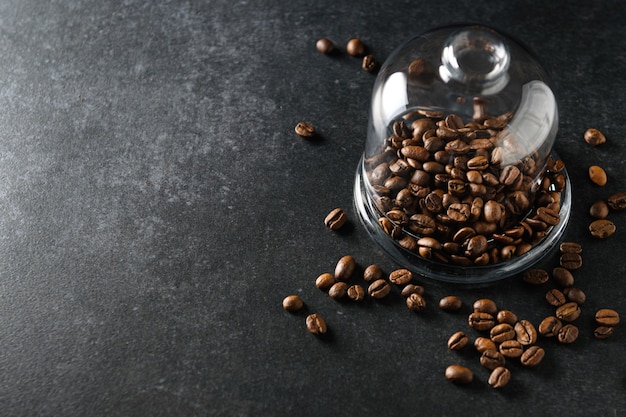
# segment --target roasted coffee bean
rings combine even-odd
[[[626,192],[620,192],[612,194],[608,197],[607,202],[609,206],[612,210],[619,211],[626,209]]]
[[[566,324],[558,331],[557,338],[560,343],[567,344],[573,343],[578,338],[579,332],[579,328],[572,324]]]
[[[295,126],[295,130],[296,134],[302,137],[309,138],[315,136],[315,130],[314,126],[308,123],[304,122],[300,122]]]
[[[469,340],[468,336],[462,331],[458,331],[451,335],[447,343],[448,349],[453,350],[459,350],[463,348],[468,344]]]
[[[555,307],[558,307],[566,303],[566,298],[564,294],[560,290],[556,289],[551,289],[546,293],[545,297],[549,304]]]
[[[397,285],[404,285],[409,283],[413,279],[413,275],[411,271],[407,269],[399,269],[392,271],[389,275],[389,281]]]
[[[334,231],[338,230],[344,226],[347,220],[347,215],[343,209],[339,208],[335,208],[325,217],[324,222],[325,226]]]
[[[467,247],[465,253],[466,256],[473,259],[477,258],[485,253],[488,248],[488,242],[487,238],[483,235],[477,235],[467,240]]]
[[[347,293],[348,285],[346,282],[340,281],[338,282],[337,282],[331,286],[328,293],[330,297],[336,300],[342,299]]]
[[[337,281],[345,281],[349,279],[354,272],[356,266],[356,262],[354,258],[350,255],[346,255],[339,259],[336,265],[335,269],[334,276]]]
[[[474,344],[475,347],[478,352],[482,354],[483,353],[488,350],[493,350],[497,351],[497,347],[495,343],[490,339],[486,337],[482,337],[480,336],[475,339]]]
[[[579,305],[583,305],[586,300],[586,295],[580,288],[574,287],[567,287],[569,288],[565,288],[563,292],[565,296],[569,301],[577,303]]]
[[[466,222],[469,218],[470,214],[470,209],[469,205],[461,203],[453,203],[448,207],[447,212],[448,217],[453,221],[458,223],[462,223]]]
[[[597,146],[605,143],[606,142],[606,138],[604,134],[600,131],[596,129],[592,128],[585,130],[584,137],[584,141],[593,146]]]
[[[446,368],[445,373],[445,378],[450,381],[456,384],[470,384],[473,380],[473,372],[467,367],[460,365],[451,365]]]
[[[492,370],[492,371],[488,379],[488,384],[494,388],[501,388],[505,386],[509,383],[511,376],[510,372],[506,367],[501,366]]]
[[[543,284],[547,282],[549,278],[548,272],[542,269],[533,268],[525,271],[523,277],[524,282],[534,285],[539,285]]]
[[[497,344],[501,343],[506,340],[516,339],[516,332],[514,328],[510,324],[506,323],[501,323],[494,326],[490,331],[490,338],[493,342]]]
[[[538,328],[539,334],[545,337],[551,337],[556,336],[562,327],[562,322],[556,317],[552,316],[548,316],[541,321]]]
[[[493,200],[489,200],[484,204],[483,211],[483,215],[486,222],[493,223],[499,223],[505,213],[505,209],[503,205]]]
[[[290,312],[296,312],[300,310],[303,306],[304,304],[302,298],[297,295],[290,295],[286,297],[283,300],[282,304],[284,309]]]
[[[330,40],[326,38],[320,38],[316,43],[316,48],[319,52],[324,54],[328,54],[334,51],[334,43]]]
[[[469,315],[468,320],[469,326],[476,330],[481,331],[489,331],[495,325],[495,321],[494,316],[488,313],[480,312],[474,312]]]
[[[529,367],[534,367],[538,365],[543,359],[545,355],[545,350],[538,346],[534,345],[527,348],[520,357],[520,361],[522,365]]]
[[[594,331],[594,337],[598,339],[606,339],[613,335],[614,331],[614,327],[610,326],[598,326]]]
[[[522,344],[517,340],[513,339],[514,340],[507,340],[503,342],[499,345],[499,350],[502,355],[507,358],[516,358],[520,357],[523,353],[524,349]]]
[[[355,284],[356,285],[351,285],[347,290],[347,294],[348,298],[354,301],[361,301],[365,298],[365,294],[366,294],[364,289],[361,285]]]
[[[572,322],[576,320],[581,314],[581,310],[578,304],[574,302],[569,302],[561,306],[556,309],[556,317],[561,320],[567,322]]]
[[[333,276],[329,273],[324,273],[320,275],[317,278],[315,283],[316,287],[322,290],[327,290],[336,282]]]
[[[367,282],[372,282],[381,279],[383,279],[384,275],[384,273],[381,268],[377,265],[376,264],[372,264],[365,268],[365,269],[363,273],[363,279]]]
[[[559,223],[560,219],[559,213],[545,207],[539,207],[537,210],[537,217],[542,221],[547,224],[551,226],[555,226]]]
[[[560,251],[562,254],[567,253],[572,253],[581,254],[582,252],[582,246],[579,244],[575,242],[569,242],[565,241],[567,242],[562,242],[559,247]]]
[[[309,332],[316,335],[321,335],[327,333],[327,326],[325,320],[319,315],[314,313],[307,316],[306,321],[306,326]]]
[[[430,155],[429,151],[423,147],[416,145],[408,146],[403,147],[400,151],[404,157],[418,161],[423,162],[427,161],[429,159]]]
[[[496,319],[498,323],[506,323],[512,326],[514,326],[517,321],[518,321],[518,317],[516,314],[509,310],[499,310],[496,316]]]
[[[573,253],[563,253],[560,258],[560,265],[564,268],[571,270],[569,271],[579,269],[582,265],[582,258],[579,254]]]
[[[508,165],[503,168],[500,174],[499,181],[506,186],[510,186],[514,184],[519,180],[521,173],[517,167],[513,165]]]
[[[346,46],[346,51],[349,55],[354,56],[362,56],[365,52],[365,46],[361,40],[357,38],[354,38],[349,40]]]
[[[602,200],[598,200],[592,204],[589,210],[590,216],[595,219],[605,219],[609,214],[609,207],[606,201]]]
[[[532,345],[536,342],[537,338],[537,332],[534,326],[530,321],[526,320],[521,320],[515,324],[514,329],[516,334],[516,338],[523,346],[527,346]]]
[[[561,286],[565,288],[570,287],[574,285],[574,277],[572,273],[568,269],[561,267],[555,267],[552,272],[552,276],[555,282]]]
[[[423,311],[426,307],[426,302],[423,296],[417,293],[411,293],[406,299],[406,304],[409,309],[415,312],[419,312]]]
[[[487,313],[492,316],[496,315],[498,311],[497,304],[493,300],[485,298],[477,299],[473,304],[473,308],[474,312]]]
[[[590,180],[595,184],[599,186],[604,186],[607,182],[607,175],[605,171],[602,167],[595,165],[590,166],[588,171]]]
[[[408,284],[401,290],[401,295],[406,298],[407,297],[414,293],[416,293],[422,296],[424,295],[425,291],[423,287],[419,285],[412,284]]]
[[[487,369],[492,370],[500,366],[504,366],[506,362],[504,355],[496,349],[490,349],[482,352],[480,359],[480,364]]]
[[[592,236],[596,238],[600,238],[603,239],[609,237],[615,233],[616,229],[615,224],[611,221],[607,219],[600,219],[592,222],[589,226],[589,230]]]
[[[378,65],[373,55],[369,54],[363,57],[362,64],[362,69],[367,72],[373,72],[377,69]]]
[[[619,313],[612,309],[608,309],[604,308],[597,311],[595,315],[595,320],[599,325],[608,326],[616,326],[620,320]]]
[[[368,294],[373,298],[377,299],[381,299],[385,297],[390,293],[391,289],[390,285],[385,279],[379,279],[374,281],[369,285],[368,290]]]
[[[462,305],[462,299],[457,296],[444,296],[439,302],[439,308],[445,311],[453,312],[461,309]]]

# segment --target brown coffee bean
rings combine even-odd
[[[485,298],[476,300],[473,304],[473,308],[474,312],[478,312],[487,313],[493,316],[497,314],[498,310],[496,303],[493,300]]]
[[[439,308],[445,311],[453,312],[461,309],[462,305],[462,299],[457,296],[444,296],[439,302]]]
[[[567,344],[573,343],[578,337],[579,333],[579,329],[575,325],[571,324],[566,324],[558,331],[557,338],[560,343]]]
[[[291,312],[296,312],[300,310],[303,306],[304,304],[302,298],[297,295],[289,295],[283,299],[282,305],[285,310]]]
[[[602,200],[598,200],[592,204],[589,210],[590,216],[595,219],[605,219],[609,214],[609,206],[606,201]]]
[[[556,317],[561,320],[567,322],[571,322],[576,320],[581,314],[581,310],[578,304],[574,302],[569,302],[561,306],[556,309]]]
[[[581,254],[582,252],[582,246],[579,244],[575,242],[562,242],[559,247],[560,251],[562,254],[567,253],[572,253]]]
[[[361,285],[355,284],[356,285],[351,285],[347,290],[347,294],[348,298],[354,301],[361,301],[365,298],[365,294],[366,294],[364,289]]]
[[[606,142],[606,138],[604,134],[600,131],[596,129],[592,128],[585,130],[584,137],[584,141],[593,146],[597,146],[605,143]]]
[[[560,218],[559,213],[555,211],[545,207],[539,207],[537,210],[537,217],[542,221],[547,224],[551,226],[555,226],[560,222]]]
[[[534,345],[527,348],[521,356],[520,359],[521,364],[528,367],[534,367],[538,365],[543,359],[545,355],[545,350],[538,346]]]
[[[548,272],[542,269],[533,268],[525,271],[523,275],[523,281],[530,284],[535,285],[539,285],[543,284],[547,282],[549,278]]]
[[[335,208],[325,217],[324,222],[325,226],[334,231],[338,230],[344,226],[347,220],[347,215],[343,209],[339,208]]]
[[[330,297],[336,300],[342,299],[347,293],[348,285],[346,282],[340,281],[332,285],[329,290],[329,293],[328,293]]]
[[[509,310],[499,310],[496,316],[496,319],[498,323],[506,323],[512,326],[514,326],[517,321],[518,321],[518,317],[516,314]]]
[[[334,43],[330,40],[326,38],[320,38],[316,43],[316,48],[319,52],[324,54],[328,54],[334,51]]]
[[[563,253],[560,258],[559,262],[560,262],[561,267],[565,268],[569,270],[574,270],[579,269],[582,265],[582,258],[579,254],[573,253]]]
[[[561,267],[555,267],[552,272],[552,276],[556,283],[565,288],[570,287],[574,285],[574,278],[572,274],[568,269]]]
[[[418,145],[409,145],[411,146],[406,146],[402,148],[400,152],[404,157],[418,161],[423,162],[427,161],[430,157],[429,151],[423,147]]]
[[[476,330],[481,331],[488,331],[492,329],[495,324],[495,320],[493,315],[487,313],[481,312],[474,312],[469,315],[468,320],[469,326]]]
[[[506,323],[500,323],[491,328],[490,333],[490,338],[493,342],[497,344],[501,343],[506,340],[516,339],[516,332],[514,328],[510,324]]]
[[[346,46],[346,51],[349,55],[354,56],[362,56],[365,52],[365,46],[361,40],[357,38],[354,38],[349,40]]]
[[[493,369],[488,379],[488,384],[494,388],[501,388],[505,386],[509,383],[511,376],[510,372],[506,367],[501,366]]]
[[[556,289],[551,289],[546,293],[545,297],[549,304],[553,306],[558,307],[564,304],[565,304],[566,300],[565,295],[560,290]]]
[[[406,269],[399,269],[392,271],[389,275],[389,281],[397,285],[404,285],[410,283],[413,278],[413,274],[410,270]]]
[[[517,340],[513,339],[514,340],[507,340],[503,342],[499,345],[499,349],[500,353],[507,358],[516,358],[520,357],[523,353],[524,349],[522,344]]]
[[[417,293],[411,293],[406,299],[406,304],[408,308],[412,311],[416,312],[420,312],[424,310],[426,307],[426,302],[424,298],[424,297]]]
[[[592,222],[589,226],[589,230],[592,236],[596,238],[600,238],[603,239],[609,237],[615,233],[616,229],[615,224],[611,221],[607,219],[600,219]]]
[[[324,273],[320,275],[317,278],[315,283],[316,287],[322,290],[327,290],[336,282],[333,276],[329,273]]]
[[[497,352],[497,347],[495,343],[490,339],[485,337],[477,337],[475,340],[474,345],[477,351],[482,354],[484,352],[488,350],[496,350]]]
[[[468,336],[462,331],[458,331],[451,335],[447,343],[448,349],[453,350],[459,350],[463,348],[468,344],[469,340]]]
[[[316,335],[321,335],[327,333],[327,326],[325,320],[319,315],[314,313],[307,316],[306,321],[306,326],[309,332]]]
[[[595,320],[599,325],[608,326],[616,326],[620,320],[619,313],[612,309],[608,309],[604,308],[597,311],[595,315]]]
[[[607,175],[605,171],[602,167],[595,165],[589,167],[589,177],[591,181],[595,184],[599,186],[603,186],[606,185],[607,181]]]
[[[620,192],[612,194],[608,197],[607,202],[607,203],[612,210],[619,211],[626,209],[626,192]]]
[[[391,289],[390,285],[385,279],[379,279],[374,281],[369,285],[368,290],[368,294],[373,298],[377,299],[381,299],[385,297],[390,293]]]
[[[422,296],[424,295],[425,291],[423,287],[419,285],[412,284],[408,284],[401,290],[401,295],[406,298],[407,297],[414,293],[418,294]]]
[[[315,136],[315,130],[314,126],[308,123],[304,122],[300,122],[296,124],[295,130],[296,134],[302,137],[309,138]]]
[[[373,55],[369,54],[363,57],[362,64],[362,69],[367,72],[373,72],[377,69],[378,65]]]
[[[493,349],[489,349],[482,352],[480,359],[480,364],[487,369],[492,370],[500,366],[504,366],[506,361],[506,360],[503,354],[497,350]]]
[[[580,288],[572,287],[568,287],[570,288],[565,288],[563,292],[568,301],[574,302],[579,305],[583,305],[586,300],[586,295]]]
[[[375,281],[379,279],[383,279],[384,275],[383,271],[382,270],[378,265],[374,264],[372,264],[365,268],[363,275],[363,279],[367,282],[371,282]]]
[[[537,338],[537,332],[534,326],[530,321],[526,320],[521,320],[515,324],[514,329],[516,334],[516,338],[522,345],[527,346],[532,345],[536,342]]]
[[[516,166],[512,165],[506,165],[502,170],[500,174],[499,181],[503,184],[507,186],[511,186],[517,182],[521,174],[520,170]]]
[[[601,340],[606,339],[613,335],[614,331],[614,327],[612,326],[598,326],[594,331],[594,337]]]
[[[549,317],[544,318],[539,325],[538,330],[541,335],[545,337],[552,337],[557,335],[560,330],[563,326],[561,321],[557,317],[551,316],[547,316]]]
[[[354,271],[356,267],[356,262],[354,258],[350,255],[346,255],[339,259],[336,265],[335,269],[334,276],[337,281],[346,281],[350,278]]]
[[[493,223],[499,223],[505,213],[505,209],[503,205],[493,200],[489,200],[484,204],[483,209],[483,215],[486,222]]]
[[[450,381],[456,384],[470,384],[473,380],[473,372],[468,368],[464,366],[460,365],[451,365],[446,368],[445,373],[445,378]]]

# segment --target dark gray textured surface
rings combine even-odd
[[[0,414],[10,416],[108,416],[461,415],[622,415],[626,410],[624,353],[626,329],[620,324],[613,338],[599,342],[591,336],[595,309],[611,306],[626,315],[624,249],[626,213],[612,214],[619,231],[607,241],[592,240],[586,231],[588,206],[596,199],[626,188],[625,168],[626,54],[626,9],[619,1],[435,2],[392,1],[388,3],[275,1],[1,1],[0,15]],[[325,35],[342,46],[350,37],[360,37],[380,61],[410,35],[434,26],[457,21],[478,21],[504,29],[533,48],[554,74],[562,123],[556,148],[568,166],[575,192],[572,219],[565,238],[583,243],[585,266],[576,273],[577,284],[587,292],[578,341],[569,347],[542,340],[548,356],[537,369],[528,370],[512,363],[513,382],[500,392],[490,388],[474,354],[448,352],[444,343],[453,331],[466,329],[465,312],[450,316],[434,307],[441,296],[455,292],[469,305],[478,297],[489,297],[535,323],[552,310],[541,300],[547,288],[528,288],[517,278],[478,290],[424,281],[430,307],[420,316],[408,311],[397,294],[385,303],[335,303],[313,286],[316,275],[331,270],[341,255],[352,254],[362,266],[375,262],[388,271],[394,268],[355,220],[345,233],[335,234],[323,228],[322,219],[330,209],[341,205],[356,220],[351,198],[354,172],[363,147],[373,76],[360,70],[360,61],[343,54],[329,58],[314,51],[315,40]],[[290,292],[302,295],[309,311],[323,314],[331,328],[330,337],[320,341],[304,330],[304,314],[291,315],[281,310],[281,299]],[[469,365],[476,371],[476,383],[458,388],[445,381],[442,371],[453,361]],[[295,137],[292,127],[302,119],[317,125],[323,140],[312,142]],[[609,184],[602,189],[592,186],[584,174],[590,164],[601,164],[608,172]],[[582,132],[593,125],[607,133],[608,144],[594,149],[582,143]]]

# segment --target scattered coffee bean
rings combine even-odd
[[[356,38],[354,38],[349,40],[346,46],[346,50],[349,55],[354,56],[362,56],[365,52],[365,46],[362,41]]]
[[[334,299],[339,300],[343,298],[347,293],[348,285],[347,283],[342,281],[338,281],[330,287],[329,292],[329,296]]]
[[[468,368],[464,366],[460,365],[451,365],[446,368],[445,373],[445,378],[450,381],[456,384],[470,384],[473,380],[473,372]]]
[[[419,312],[423,311],[426,307],[426,302],[424,298],[424,297],[417,293],[411,293],[406,299],[406,304],[409,309],[415,312]]]
[[[316,48],[319,52],[324,54],[328,54],[334,51],[334,44],[330,39],[326,38],[320,38],[316,43]]]
[[[516,335],[516,340],[524,346],[528,346],[532,345],[536,342],[537,338],[537,332],[534,326],[530,321],[526,320],[521,320],[515,324],[514,328]]]
[[[324,222],[325,226],[334,231],[338,230],[344,226],[347,220],[347,214],[343,209],[339,208],[335,208],[325,217]]]
[[[496,316],[496,321],[499,323],[506,323],[512,326],[516,325],[515,324],[518,320],[518,316],[513,312],[509,310],[499,310]]]
[[[534,345],[527,348],[521,356],[520,359],[521,364],[528,367],[534,367],[538,365],[543,359],[545,355],[545,350],[538,346]]]
[[[607,219],[600,219],[592,222],[589,226],[589,230],[592,236],[596,238],[600,238],[602,239],[607,238],[614,234],[616,230],[615,224],[611,221]]]
[[[296,125],[295,130],[296,134],[302,137],[309,138],[315,136],[315,128],[311,124],[304,122],[300,122]]]
[[[315,283],[316,287],[322,290],[327,290],[332,287],[332,285],[336,282],[334,277],[329,273],[324,273],[320,275],[317,278]]]
[[[500,323],[491,328],[490,333],[490,338],[493,342],[497,344],[501,343],[506,340],[516,339],[516,332],[513,326],[507,323]]]
[[[500,366],[504,366],[506,361],[505,357],[502,353],[495,349],[490,349],[482,352],[480,359],[480,364],[487,369],[492,370]]]
[[[582,253],[582,247],[579,243],[573,242],[562,242],[559,247],[560,251],[562,254],[567,253],[574,253],[578,254]]]
[[[373,298],[377,299],[381,299],[385,297],[390,293],[391,289],[390,285],[385,279],[379,279],[374,281],[369,285],[368,290],[368,294]]]
[[[457,296],[444,296],[439,302],[439,308],[445,311],[452,312],[460,310],[462,306],[462,299]]]
[[[334,276],[337,281],[347,281],[351,276],[353,274],[356,267],[356,262],[354,258],[350,255],[346,255],[339,259],[336,265],[335,269]]]
[[[584,141],[593,146],[597,146],[605,143],[606,142],[606,138],[604,134],[600,131],[596,129],[592,128],[585,130],[584,137]]]
[[[297,295],[290,295],[286,297],[283,300],[282,304],[284,309],[290,312],[296,312],[300,310],[303,306],[304,304],[302,298]]]
[[[327,333],[327,326],[325,320],[319,315],[314,313],[307,316],[306,321],[306,326],[309,332],[316,335],[321,335]]]
[[[564,304],[565,304],[566,300],[564,293],[557,289],[551,289],[546,293],[545,297],[549,304],[555,307],[558,307]]]
[[[599,186],[603,186],[606,185],[607,181],[607,175],[605,171],[602,167],[595,165],[589,167],[589,177],[591,181],[595,184]]]
[[[552,337],[556,336],[563,326],[561,321],[557,317],[551,316],[547,316],[549,317],[544,318],[539,325],[538,330],[541,335],[545,337]]]
[[[582,257],[576,253],[566,252],[561,255],[560,260],[560,266],[569,270],[576,270],[582,267]]]
[[[549,275],[547,271],[540,269],[532,268],[534,269],[529,269],[524,272],[523,277],[523,281],[530,284],[535,285],[540,285],[546,283],[549,279]]]
[[[474,346],[478,352],[482,354],[484,352],[488,350],[497,350],[497,347],[495,343],[490,339],[489,338],[480,336],[476,338],[474,342]]]
[[[418,294],[422,296],[423,296],[425,291],[423,286],[412,284],[408,284],[401,290],[401,295],[406,298],[407,297],[414,293]]]
[[[609,206],[607,202],[603,200],[598,200],[592,204],[589,210],[590,216],[595,219],[605,219],[609,214]]]
[[[524,350],[523,345],[519,341],[515,340],[506,340],[499,345],[499,349],[500,353],[507,358],[518,358],[522,355]]]
[[[361,285],[355,284],[356,285],[351,285],[347,290],[347,294],[348,298],[354,301],[361,301],[365,298],[365,294],[366,294],[364,289]]]
[[[404,285],[410,283],[413,278],[413,275],[411,271],[407,269],[399,269],[392,271],[389,275],[389,281],[397,285]]]
[[[363,279],[367,282],[372,282],[384,278],[384,274],[382,270],[378,265],[374,264],[372,264],[365,268],[363,275]]]
[[[614,331],[614,327],[612,326],[598,326],[594,331],[594,337],[601,340],[606,339],[613,335]]]
[[[586,295],[580,288],[574,287],[568,287],[570,288],[565,288],[563,292],[568,301],[574,302],[579,305],[583,305],[586,300]]]
[[[570,287],[574,285],[574,277],[572,273],[568,269],[561,267],[555,267],[552,272],[552,276],[555,282],[561,286],[565,288]]]
[[[473,308],[474,312],[478,312],[487,313],[493,316],[497,314],[498,310],[496,303],[490,299],[483,298],[476,300],[473,304]]]
[[[458,331],[451,335],[447,343],[448,349],[453,350],[459,350],[463,348],[468,344],[469,340],[468,336],[462,331]]]
[[[468,323],[470,327],[476,330],[481,331],[490,331],[494,327],[495,323],[494,316],[488,313],[478,312],[474,312],[469,315],[468,319]]]
[[[493,369],[488,379],[488,384],[494,388],[501,388],[505,386],[509,383],[511,375],[509,370],[502,366]]]
[[[612,194],[608,197],[607,202],[607,203],[612,210],[619,211],[626,209],[626,192],[620,192]]]
[[[597,311],[595,315],[595,320],[599,325],[608,326],[615,326],[619,324],[620,318],[618,312],[612,309],[608,309],[604,308]]]
[[[576,320],[581,314],[581,310],[578,304],[574,302],[569,302],[561,306],[556,309],[556,317],[561,320],[567,322],[572,322]]]
[[[579,328],[572,324],[566,324],[558,331],[557,338],[560,343],[567,344],[573,343],[578,338],[579,332]]]
[[[377,69],[378,65],[373,55],[369,54],[363,57],[362,64],[362,69],[367,72],[373,72]]]

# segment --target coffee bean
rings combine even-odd
[[[369,285],[368,290],[368,294],[373,298],[377,299],[381,299],[385,297],[390,293],[391,289],[390,285],[385,279],[379,279],[374,281]]]
[[[522,345],[527,346],[532,345],[536,342],[537,338],[537,332],[534,326],[530,321],[526,320],[521,320],[515,324],[514,329],[516,334],[516,338]]]
[[[606,201],[602,200],[598,200],[592,204],[589,210],[590,216],[595,219],[605,219],[609,214],[609,206]]]
[[[488,313],[480,312],[472,312],[468,318],[468,322],[469,326],[476,330],[481,331],[489,331],[495,325],[495,321],[494,316]]]
[[[448,349],[453,350],[459,350],[463,348],[468,344],[469,340],[468,336],[462,331],[458,331],[451,335],[447,343]]]
[[[560,343],[567,344],[573,343],[578,337],[579,333],[579,329],[575,325],[571,324],[566,324],[558,331],[557,338]]]
[[[413,279],[413,275],[411,271],[407,269],[399,269],[392,271],[389,275],[389,281],[397,285],[404,285],[409,283]]]
[[[453,312],[461,309],[462,305],[462,299],[457,296],[444,296],[439,302],[439,308],[445,311]]]
[[[295,130],[296,134],[302,137],[309,138],[315,136],[315,128],[311,124],[304,122],[300,122],[296,124]]]
[[[356,267],[356,262],[354,258],[350,255],[346,255],[339,259],[336,265],[335,269],[334,276],[337,281],[346,281],[350,278],[354,271]]]
[[[505,386],[509,383],[511,375],[509,370],[502,366],[493,369],[488,379],[488,384],[494,388],[501,388]]]
[[[473,304],[473,308],[474,312],[478,312],[487,313],[492,316],[497,314],[498,310],[495,301],[485,298],[476,300]]]
[[[592,128],[585,130],[584,137],[584,141],[593,146],[597,146],[605,143],[606,142],[606,138],[604,134],[600,131],[596,129]]]
[[[482,354],[483,353],[488,350],[496,350],[497,352],[497,347],[495,343],[490,339],[485,337],[477,337],[475,340],[474,345],[477,351]]]
[[[334,43],[330,40],[326,38],[320,38],[316,43],[316,48],[319,52],[324,54],[328,54],[334,51]]]
[[[613,335],[614,331],[614,327],[612,326],[598,326],[594,331],[594,337],[601,340],[606,339]]]
[[[356,285],[351,285],[347,290],[347,294],[348,298],[354,301],[361,301],[365,298],[365,294],[366,294],[364,289],[361,285],[355,284]]]
[[[506,340],[499,345],[499,350],[502,355],[507,358],[517,358],[522,355],[524,350],[522,345],[519,341],[515,340]]]
[[[570,288],[565,288],[563,292],[568,301],[574,302],[579,305],[583,305],[586,300],[586,295],[580,288],[572,287],[568,287]]]
[[[506,323],[512,326],[514,326],[517,321],[518,321],[518,317],[516,314],[509,310],[499,310],[496,316],[496,321],[499,323]]]
[[[306,326],[309,332],[316,335],[321,335],[327,333],[327,326],[325,320],[319,315],[314,313],[307,316],[306,321]]]
[[[290,295],[286,297],[283,300],[282,304],[284,309],[290,312],[296,312],[300,310],[303,306],[304,305],[303,301],[300,296],[294,295]]]
[[[595,320],[599,325],[608,326],[616,326],[620,320],[618,312],[612,309],[608,309],[604,308],[597,311],[595,315]]]
[[[406,299],[406,304],[409,309],[415,312],[419,312],[423,311],[426,307],[426,302],[424,298],[424,297],[417,293],[411,293]]]
[[[551,289],[546,293],[545,297],[549,304],[553,306],[558,307],[564,304],[565,304],[566,300],[565,295],[560,290],[556,289]]]
[[[600,219],[592,222],[589,226],[589,230],[592,236],[596,238],[600,238],[603,239],[609,237],[615,233],[616,229],[615,224],[611,221],[607,219]]]
[[[538,330],[541,335],[545,337],[552,337],[557,335],[560,330],[563,326],[561,321],[557,317],[551,316],[547,316],[549,317],[544,318],[539,325]]]
[[[324,273],[320,275],[317,278],[315,283],[316,287],[322,290],[327,290],[332,287],[332,285],[336,282],[333,276],[329,273]]]
[[[626,209],[626,192],[620,192],[612,194],[608,197],[607,202],[607,203],[612,210],[619,211]]]
[[[329,290],[329,296],[334,299],[337,300],[341,299],[346,295],[348,287],[348,283],[341,281],[339,281],[332,285]]]
[[[528,367],[534,367],[538,365],[543,359],[545,355],[545,350],[538,346],[534,345],[527,348],[521,356],[520,359],[521,364]]]
[[[378,65],[373,55],[369,54],[363,57],[362,64],[362,69],[367,72],[374,72],[377,68]]]
[[[570,287],[574,285],[574,278],[572,274],[568,269],[561,267],[555,267],[552,272],[552,276],[556,283],[565,288]]]
[[[543,284],[547,282],[549,278],[548,272],[542,269],[532,268],[525,271],[523,275],[523,281],[530,284],[535,285],[539,285]]]
[[[363,273],[363,279],[367,282],[372,282],[381,279],[383,279],[384,275],[383,271],[382,270],[378,265],[374,264],[372,264],[365,268],[364,272]]]
[[[361,40],[356,38],[354,38],[349,40],[346,46],[346,50],[349,55],[354,56],[362,56],[365,52],[365,46]]]
[[[492,370],[500,366],[504,366],[506,361],[506,360],[503,354],[497,350],[493,349],[489,349],[482,352],[480,359],[480,364],[487,369]]]
[[[576,320],[581,314],[581,310],[578,304],[574,302],[569,302],[561,306],[556,309],[556,317],[562,321],[571,322]]]
[[[573,253],[563,253],[560,258],[560,266],[569,270],[574,270],[579,269],[582,265],[582,258],[579,254]]]
[[[335,208],[325,217],[324,222],[325,226],[334,231],[338,230],[344,226],[347,220],[347,215],[343,209],[339,208]]]
[[[445,373],[445,378],[450,381],[456,384],[470,384],[473,380],[473,372],[468,368],[464,366],[460,365],[451,365],[446,368]]]
[[[605,171],[602,167],[595,165],[589,167],[589,177],[591,181],[595,184],[599,186],[603,186],[606,185],[607,181],[607,175]]]
[[[510,340],[516,338],[516,332],[511,324],[505,323],[500,323],[491,328],[490,333],[490,338],[493,342],[497,344],[501,343],[506,340]]]
[[[418,294],[422,296],[423,296],[425,291],[423,287],[419,285],[412,284],[408,284],[401,290],[401,295],[406,298],[407,297],[414,293]]]

